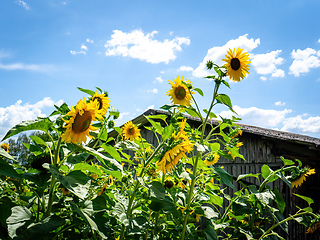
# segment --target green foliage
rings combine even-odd
[[[241,129],[236,123],[239,118],[226,119],[222,118],[215,124],[208,120],[217,118],[212,109],[218,104],[222,104],[234,113],[230,97],[219,92],[220,86],[231,87],[224,79],[227,68],[218,66],[210,61],[206,67],[215,71],[218,76],[208,76],[215,84],[210,105],[201,112],[194,98],[194,106],[182,106],[177,104],[165,105],[160,109],[166,110],[167,114],[146,116],[149,126],[139,126],[153,132],[156,144],[153,146],[140,136],[132,140],[126,139],[120,127],[114,126],[114,120],[118,118],[120,113],[111,107],[107,113],[91,125],[98,129],[90,134],[95,137],[84,143],[65,142],[62,137],[66,132],[64,120],[70,119],[68,105],[55,106],[55,111],[49,116],[55,116],[54,120],[43,118],[23,122],[10,129],[3,139],[8,141],[10,145],[9,153],[0,147],[0,239],[7,239],[183,239],[210,239],[283,239],[276,230],[280,228],[288,233],[288,221],[295,220],[306,226],[314,224],[320,217],[312,211],[313,200],[307,197],[294,194],[308,203],[307,207],[288,217],[283,216],[287,204],[277,188],[271,190],[269,184],[275,181],[282,181],[292,188],[291,181],[308,172],[309,168],[302,168],[302,161],[281,158],[284,166],[274,170],[263,164],[260,173],[249,173],[233,176],[221,167],[213,166],[221,157],[233,161],[237,158],[245,161],[244,157],[239,153]],[[192,128],[185,120],[185,114],[198,118],[201,123],[199,127]],[[189,84],[185,84],[190,92],[195,92],[203,97],[204,91]],[[91,101],[95,91],[77,88],[88,96],[87,102]],[[258,180],[259,185],[249,184],[251,179]],[[110,130],[118,133],[118,137],[111,137]],[[227,195],[227,189],[233,189],[234,195]],[[40,131],[27,136],[25,131]],[[241,189],[237,189],[235,182],[241,183]],[[17,142],[10,138],[17,135]]]

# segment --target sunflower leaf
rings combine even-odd
[[[92,96],[96,93],[95,92],[91,90],[85,89],[78,87],[79,90]]]
[[[167,104],[159,108],[165,110],[170,110],[171,108],[178,107],[182,107],[179,105],[167,105]]]
[[[0,148],[0,156],[2,156],[8,159],[15,161],[15,159],[8,153],[2,148]]]
[[[193,90],[197,92],[202,96],[204,96],[203,91],[199,88],[194,88]]]
[[[16,171],[13,167],[13,166],[9,164],[4,160],[1,157],[0,159],[0,175],[4,175],[5,176],[14,178],[18,179],[22,178],[21,177]],[[0,149],[0,152],[5,151],[2,149]]]
[[[313,199],[312,199],[308,197],[293,193],[295,196],[299,197],[304,200],[308,202],[307,203],[309,204],[309,206],[313,203],[314,203]]]
[[[48,118],[42,118],[38,117],[37,119],[33,120],[31,120],[23,121],[12,128],[10,129],[1,141],[3,141],[8,138],[24,131],[33,130],[38,130],[46,132],[51,128],[53,124],[51,120]]]

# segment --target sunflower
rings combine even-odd
[[[9,152],[9,144],[7,143],[2,143],[0,147],[0,148],[4,149],[8,154]]]
[[[103,194],[105,190],[108,186],[108,183],[104,183],[104,184],[101,189],[97,194],[99,196]]]
[[[69,190],[63,187],[61,188],[60,188],[63,195],[64,196],[68,195],[70,192]]]
[[[108,185],[111,186],[113,185],[113,177],[110,175],[108,178]]]
[[[140,137],[140,130],[136,125],[131,122],[133,121],[130,121],[124,125],[121,129],[122,134],[124,138],[124,139],[133,141],[138,138]]]
[[[162,158],[161,161],[157,162],[157,166],[160,168],[158,169],[164,173],[169,172],[171,172],[174,168],[177,163],[178,165],[179,160],[183,157],[187,158],[186,153],[190,152],[193,148],[193,144],[187,139],[185,140],[183,140],[171,149],[166,152]]]
[[[168,90],[166,95],[170,96],[170,99],[173,104],[177,104],[185,106],[190,106],[192,102],[192,95],[190,94],[194,94],[194,92],[189,90],[188,88],[184,83],[190,84],[191,86],[191,81],[189,80],[184,81],[184,76],[182,76],[180,80],[179,76],[176,78],[174,78],[174,82],[173,82],[169,80],[170,85],[171,83],[172,88],[169,90]]]
[[[216,153],[213,154],[210,154],[204,161],[204,163],[208,166],[213,165],[217,163],[220,157],[221,156]]]
[[[229,47],[228,55],[225,55],[227,59],[221,59],[226,62],[224,66],[227,67],[227,75],[229,75],[230,79],[237,82],[246,77],[246,76],[249,72],[249,63],[251,62],[249,58],[249,54],[245,52],[243,54],[243,49],[239,48],[237,50],[233,49],[233,52]]]
[[[296,188],[301,186],[301,184],[305,181],[307,176],[314,174],[315,174],[315,169],[311,169],[307,167],[305,171],[297,178],[292,181],[291,180],[292,188],[296,187]]]
[[[110,105],[110,101],[108,97],[104,93],[98,94],[96,90],[95,93],[91,99],[92,102],[96,101],[98,106],[98,113],[103,116],[106,114]]]
[[[71,104],[71,111],[66,114],[70,117],[72,117],[68,120],[64,120],[67,125],[65,126],[66,130],[61,137],[65,142],[70,143],[76,143],[86,142],[87,137],[94,138],[89,134],[89,130],[94,131],[98,129],[92,126],[90,122],[98,120],[95,118],[102,118],[101,115],[97,114],[97,110],[98,106],[96,101],[91,101],[87,104],[85,98],[84,98],[78,102],[75,109]]]

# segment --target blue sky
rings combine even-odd
[[[286,1],[271,0],[217,1],[209,0],[193,1],[117,1],[97,0],[93,1],[73,0],[1,0],[0,5],[0,97],[0,137],[4,135],[8,129],[23,120],[33,119],[37,116],[47,116],[54,110],[53,105],[65,102],[69,105],[75,105],[83,95],[76,87],[91,89],[98,87],[109,92],[112,106],[122,112],[117,124],[121,124],[141,114],[148,108],[158,109],[163,105],[169,103],[169,99],[165,94],[170,87],[168,81],[179,75],[191,79],[194,86],[203,89],[205,97],[196,96],[201,108],[208,108],[214,84],[203,77],[207,75],[204,65],[208,58],[221,65],[227,49],[240,47],[249,52],[252,61],[248,77],[239,83],[230,82],[231,90],[222,87],[221,93],[226,93],[231,97],[234,107],[242,119],[241,123],[307,135],[320,138],[320,105],[318,99],[320,87],[320,19],[319,15],[320,1],[316,0]],[[216,114],[230,116],[224,107],[214,109]]]

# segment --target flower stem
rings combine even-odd
[[[55,186],[57,182],[57,179],[52,175],[50,186],[49,195],[49,197],[47,209],[44,215],[44,218],[49,216],[52,210],[53,198],[54,194]],[[58,161],[59,157],[59,153],[62,140],[60,136],[58,143],[55,150],[53,166],[57,166]]]
[[[188,218],[190,213],[189,212],[190,207],[193,197],[194,191],[194,187],[196,182],[197,176],[197,169],[199,160],[201,156],[200,155],[200,151],[197,151],[197,153],[193,168],[193,172],[194,178],[192,179],[189,191],[189,195],[187,200],[186,211],[185,219],[184,220],[180,239],[183,240],[185,239],[186,229]],[[212,101],[209,108],[205,119],[203,120],[202,118],[202,128],[200,140],[200,143],[203,144],[205,130],[210,113],[214,105],[218,92],[219,87],[221,83],[221,76],[217,82],[216,80],[216,84],[214,90]]]
[[[271,227],[266,231],[265,230],[264,234],[258,239],[261,240],[265,237],[275,228],[283,223],[287,222],[288,221],[292,220],[297,217],[300,216],[305,215],[303,214],[307,214],[310,212],[305,212],[299,213],[300,209],[297,213],[279,222]]]

